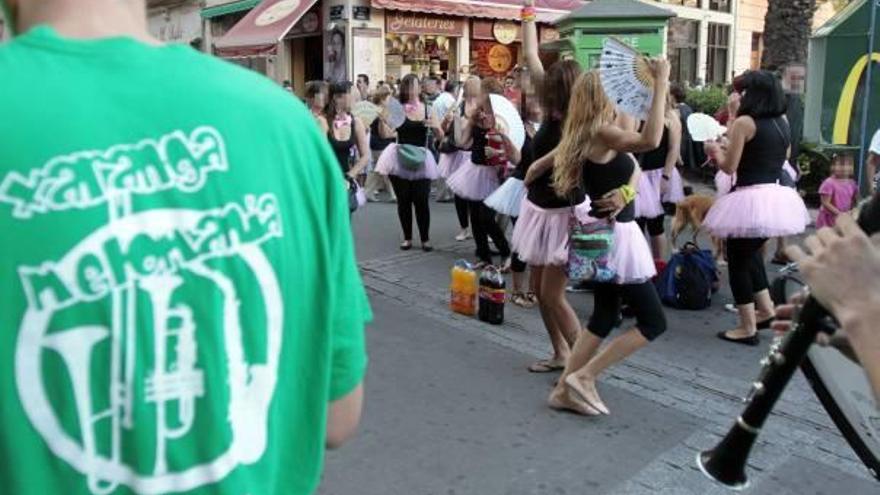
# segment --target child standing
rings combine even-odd
[[[831,166],[831,177],[824,180],[819,189],[822,205],[816,223],[817,228],[828,227],[833,227],[838,215],[850,211],[854,206],[857,200],[858,190],[858,184],[852,179],[854,166],[852,155],[847,153],[838,153],[833,156]]]

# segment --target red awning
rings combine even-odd
[[[522,0],[371,0],[371,5],[376,8],[395,10],[427,13],[452,16],[486,18],[510,20],[519,20],[523,3]],[[583,5],[581,0],[536,0],[537,22],[551,23]]]
[[[229,56],[259,55],[273,52],[277,44],[318,0],[264,0],[255,7],[223,36],[213,41],[218,54]]]

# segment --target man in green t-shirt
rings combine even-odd
[[[0,48],[0,230],[2,234],[0,324],[0,494],[208,494],[253,495],[313,493],[318,483],[325,446],[338,446],[352,434],[359,419],[366,362],[363,325],[372,317],[355,262],[344,181],[330,148],[305,107],[270,80],[180,45],[163,45],[148,35],[142,0],[7,0],[13,23],[22,34]]]

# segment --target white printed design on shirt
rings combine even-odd
[[[107,495],[123,485],[142,495],[186,491],[220,482],[238,466],[259,462],[268,445],[268,412],[276,386],[282,336],[283,306],[278,279],[261,245],[283,235],[277,198],[273,194],[251,195],[210,210],[162,208],[133,213],[131,196],[172,189],[195,193],[204,186],[208,172],[228,170],[223,139],[215,129],[202,126],[189,134],[177,131],[156,140],[57,157],[26,177],[11,172],[0,184],[0,202],[12,203],[14,217],[27,220],[34,214],[107,205],[110,221],[89,233],[59,258],[17,268],[28,303],[19,331],[15,359],[16,381],[23,409],[52,452],[85,476],[92,494]],[[199,332],[206,328],[221,328],[223,333]],[[217,313],[222,321],[203,321]]]

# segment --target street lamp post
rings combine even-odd
[[[873,57],[875,42],[876,13],[880,0],[871,0],[870,25],[868,35],[867,64],[867,72],[861,119],[861,128],[860,153],[858,177],[860,189],[864,184],[864,173],[869,145],[868,118],[871,100],[873,72]],[[872,177],[867,180],[875,179]]]

